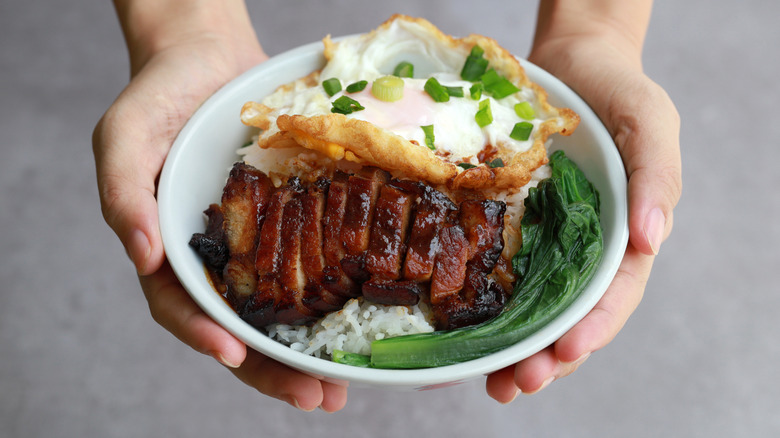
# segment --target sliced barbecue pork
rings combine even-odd
[[[259,328],[273,323],[307,324],[327,313],[341,308],[348,299],[359,296],[379,304],[412,305],[425,298],[430,304],[437,329],[449,329],[478,323],[498,314],[506,301],[506,291],[495,272],[503,250],[505,203],[469,196],[458,204],[443,193],[424,183],[393,179],[382,169],[366,168],[355,174],[336,171],[331,178],[322,177],[308,184],[295,177],[276,189],[265,174],[240,162],[234,167],[226,184],[221,205],[211,206],[207,212],[209,224],[205,233],[194,235],[191,244],[204,258],[208,268],[221,271],[218,280],[224,283],[226,297],[243,319]]]

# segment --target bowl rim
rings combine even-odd
[[[572,90],[558,79],[525,59],[519,60],[531,80],[546,90],[552,104],[561,103],[579,114],[581,122],[574,134],[583,129],[591,130],[603,159],[607,164],[605,178],[615,198],[612,229],[604,231],[605,248],[604,257],[593,278],[574,303],[543,328],[521,341],[498,352],[465,362],[441,367],[406,370],[363,368],[340,364],[300,353],[270,338],[245,322],[234,312],[230,315],[203,294],[209,293],[219,296],[213,289],[205,291],[201,283],[192,282],[193,266],[186,266],[194,251],[184,242],[173,240],[173,230],[179,226],[173,202],[176,198],[176,166],[190,143],[224,102],[245,92],[252,85],[264,80],[266,73],[302,63],[324,64],[321,42],[313,42],[282,53],[254,67],[226,84],[203,103],[178,134],[166,159],[160,177],[158,192],[160,230],[168,261],[185,289],[202,310],[221,326],[252,349],[294,368],[322,379],[354,383],[371,386],[410,387],[425,389],[453,384],[493,372],[522,360],[550,345],[564,334],[587,314],[601,298],[616,273],[628,240],[627,184],[623,163],[610,135],[593,110]],[[556,141],[553,140],[550,152],[556,149]]]

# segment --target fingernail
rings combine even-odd
[[[217,352],[211,352],[210,355],[221,364],[227,367],[232,368],[237,368],[241,365],[233,363],[224,357],[221,353]]]
[[[130,232],[127,245],[127,251],[128,255],[135,266],[138,272],[143,272],[150,254],[151,250],[148,238],[141,230],[135,229]]]
[[[588,359],[591,354],[590,352],[587,352],[571,363],[572,366],[577,367],[583,363]]]
[[[665,217],[661,209],[656,207],[649,212],[646,218],[644,228],[644,233],[654,255],[657,255],[662,242],[665,225]]]
[[[533,391],[527,393],[525,393],[529,395],[537,393],[541,391],[551,384],[555,379],[555,376],[550,376],[543,382],[539,388]]]
[[[509,404],[513,402],[518,396],[521,392],[519,388],[517,388],[514,395],[511,399],[506,402],[502,402],[502,404]]]
[[[311,412],[313,409],[309,410],[303,409],[300,405],[296,397],[289,395],[285,396],[280,396],[281,399],[297,409],[307,412]]]

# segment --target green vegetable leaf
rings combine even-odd
[[[361,367],[370,367],[370,356],[338,350],[334,350],[331,356],[333,362],[354,366]]]

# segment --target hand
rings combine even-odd
[[[603,36],[587,38],[576,36],[548,40],[534,46],[529,60],[560,78],[588,102],[609,130],[621,154],[628,177],[629,223],[629,243],[616,276],[603,297],[588,315],[551,346],[517,364],[488,376],[486,388],[489,395],[500,402],[506,403],[514,399],[518,392],[533,393],[542,389],[554,380],[569,375],[595,351],[607,345],[617,334],[641,300],[654,258],[672,227],[672,211],[681,194],[681,171],[679,139],[679,116],[672,102],[663,90],[642,73],[638,50],[630,45],[623,45]]]
[[[313,410],[318,406],[327,411],[340,410],[346,402],[346,388],[310,377],[252,351],[208,317],[188,295],[166,262],[158,226],[156,197],[156,181],[175,136],[202,102],[226,82],[266,58],[253,33],[250,38],[237,38],[239,33],[190,32],[185,36],[149,52],[147,47],[134,47],[129,39],[133,76],[129,84],[97,124],[93,136],[93,143],[102,208],[105,219],[121,240],[136,268],[153,317],[157,322],[183,342],[200,352],[211,356],[228,367],[239,379],[263,393],[285,401],[303,410]]]

